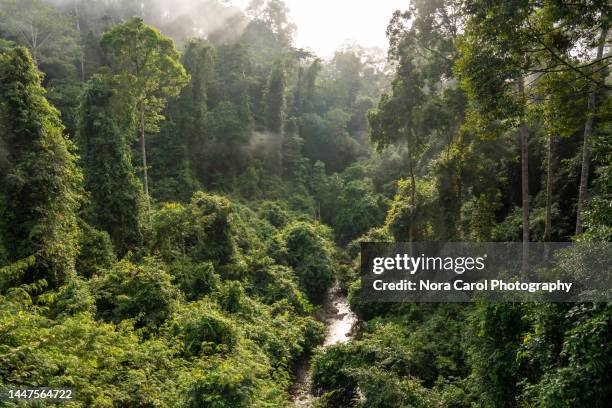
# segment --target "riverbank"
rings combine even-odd
[[[319,312],[314,316],[318,320],[324,322],[326,329],[326,333],[324,341],[321,347],[325,348],[331,345],[348,342],[351,338],[353,334],[353,330],[358,320],[356,315],[351,311],[350,306],[346,297],[338,286],[336,285],[328,290],[323,306]],[[307,356],[297,367],[295,371],[295,380],[294,385],[291,391],[295,407],[311,407],[313,397],[310,393],[310,382],[311,364],[312,356]]]

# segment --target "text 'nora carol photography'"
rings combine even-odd
[[[567,302],[578,301],[609,301],[612,286],[610,276],[610,244],[529,243],[528,262],[523,262],[523,244],[514,242],[476,243],[461,242],[445,243],[361,243],[361,286],[360,295],[364,302],[468,302],[477,300],[514,302],[535,301]],[[574,268],[569,272],[567,265],[568,256],[572,259]],[[575,262],[580,263],[582,273],[576,273]]]
[[[532,293],[540,292],[553,292],[562,291],[569,293],[573,284],[572,282],[563,282],[559,280],[555,282],[509,282],[497,279],[474,282],[468,282],[461,280],[456,280],[452,282],[439,282],[428,280],[409,281],[404,279],[396,282],[386,282],[382,280],[375,280],[373,283],[374,290],[381,291],[389,290],[392,291],[463,291],[510,291],[520,291]]]

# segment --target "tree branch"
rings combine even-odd
[[[600,87],[609,88],[607,85],[601,83],[589,75],[585,74],[582,70],[573,65],[569,63],[563,58],[556,53],[545,41],[543,41],[537,31],[532,27],[531,23],[527,19],[527,25],[530,31],[533,35],[536,40],[545,48],[552,57],[563,65],[568,67],[570,70],[574,71],[584,78],[592,82]]]

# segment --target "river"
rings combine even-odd
[[[351,310],[348,301],[337,285],[328,291],[321,313],[317,318],[325,323],[326,333],[322,347],[326,347],[332,345],[346,342],[351,338],[354,325],[357,323],[357,317]],[[294,405],[297,407],[310,407],[312,402],[312,397],[310,390],[311,358],[307,358],[296,368],[294,385],[292,391]]]

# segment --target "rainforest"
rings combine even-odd
[[[123,407],[282,407],[447,408],[608,407],[612,398],[612,303],[494,302],[450,303],[379,303],[360,297],[360,244],[364,242],[612,242],[612,187],[611,8],[608,0],[407,0],[396,10],[386,2],[313,1],[308,12],[322,21],[313,32],[323,38],[311,48],[299,35],[304,3],[293,0],[0,0],[0,391],[45,387],[74,389],[74,399],[67,403],[32,398],[26,406]],[[385,44],[340,43],[329,56],[316,48],[331,45],[333,33],[350,38],[349,27],[359,10],[371,19],[362,31],[376,30]],[[559,261],[569,273],[584,276],[584,254],[568,249]],[[373,20],[383,7],[385,20],[379,28]],[[2,399],[0,406],[15,407],[23,403]]]

